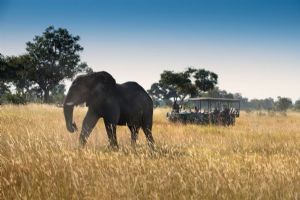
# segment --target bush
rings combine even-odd
[[[3,101],[8,103],[17,104],[25,104],[27,103],[26,99],[23,95],[19,94],[6,94],[3,99],[4,99]]]

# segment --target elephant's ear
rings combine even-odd
[[[90,92],[86,100],[86,105],[87,107],[93,104],[93,102],[98,101],[99,101],[99,98],[103,98],[103,94],[105,94],[105,87],[103,83],[101,82],[95,82],[90,88]]]
[[[95,100],[95,99],[102,98],[110,91],[114,90],[116,85],[116,81],[115,80],[109,73],[103,71],[101,72],[96,72],[89,75],[89,84],[88,86],[90,90],[90,93],[86,101],[86,106],[88,106],[92,104]]]

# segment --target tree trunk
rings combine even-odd
[[[50,100],[49,95],[49,90],[45,89],[47,90],[44,90],[44,103],[49,103]]]

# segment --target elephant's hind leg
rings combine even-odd
[[[95,126],[99,118],[97,114],[93,113],[95,112],[89,109],[84,119],[80,136],[79,141],[80,139],[80,144],[84,146],[86,144],[87,140],[91,132]]]
[[[149,146],[153,151],[154,149],[154,143],[155,143],[152,135],[151,128],[147,127],[142,127],[143,128],[143,132],[144,132]]]
[[[128,125],[129,130],[130,128],[131,134],[131,143],[132,147],[135,147],[137,138],[138,136],[139,128],[133,125],[132,127],[132,125]]]

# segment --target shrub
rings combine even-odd
[[[23,95],[19,94],[6,94],[3,99],[4,99],[3,101],[8,103],[17,104],[25,104],[27,103],[26,99]]]

